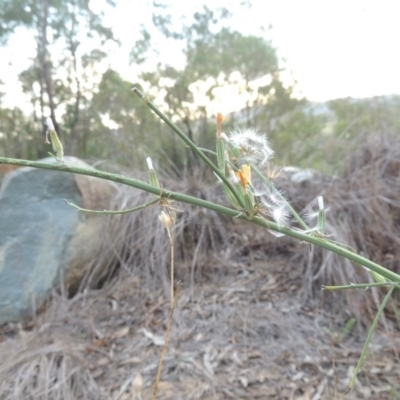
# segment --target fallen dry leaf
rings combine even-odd
[[[125,336],[129,333],[129,329],[131,329],[127,326],[128,327],[124,327],[114,332],[111,336],[112,339],[120,338]]]

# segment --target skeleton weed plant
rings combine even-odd
[[[341,286],[325,286],[324,290],[363,289],[375,286],[384,286],[388,288],[388,292],[383,301],[371,326],[358,363],[349,385],[349,392],[354,386],[357,376],[365,357],[367,348],[378,321],[392,293],[400,284],[400,275],[360,255],[345,246],[337,244],[325,234],[325,215],[327,210],[322,197],[318,197],[318,209],[303,218],[294,210],[279,190],[275,188],[273,180],[281,171],[273,167],[272,160],[273,152],[265,136],[252,129],[234,131],[229,135],[222,132],[223,117],[218,113],[216,135],[216,151],[212,152],[199,148],[139,90],[134,87],[133,92],[157,115],[161,118],[188,147],[212,170],[222,186],[227,199],[231,207],[214,203],[173,191],[161,187],[151,161],[147,160],[149,171],[149,183],[117,174],[113,174],[95,169],[85,169],[68,165],[63,158],[63,150],[50,118],[47,122],[56,162],[54,164],[25,160],[0,157],[0,164],[9,164],[74,173],[96,177],[120,183],[146,191],[155,195],[155,200],[133,209],[117,211],[99,211],[83,209],[75,205],[67,203],[85,212],[108,213],[119,213],[134,212],[156,203],[165,208],[160,214],[160,221],[168,231],[170,239],[172,256],[173,242],[170,227],[175,221],[175,209],[173,202],[183,202],[208,209],[261,226],[276,236],[287,235],[335,253],[366,269],[371,275],[376,283],[352,284]],[[176,300],[173,295],[173,269],[171,269],[171,313]],[[171,267],[173,266],[173,257],[171,257]]]

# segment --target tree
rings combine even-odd
[[[38,158],[39,154],[38,147],[34,137],[31,133],[34,123],[31,117],[25,115],[23,111],[19,108],[10,108],[3,106],[3,100],[5,93],[0,90],[0,152],[3,154],[10,154],[20,158]],[[0,79],[0,87],[4,84]]]
[[[114,39],[111,30],[101,25],[102,15],[94,13],[90,8],[90,0],[2,0],[0,11],[0,38],[4,45],[17,27],[22,27],[33,33],[36,43],[36,56],[33,65],[21,74],[24,90],[31,98],[33,111],[35,115],[34,119],[43,121],[45,117],[51,116],[56,128],[70,152],[74,153],[81,134],[78,128],[84,95],[83,79],[85,67],[84,63],[85,57],[80,48],[82,38],[90,37],[95,38],[103,43]],[[63,57],[59,58],[53,56],[52,51],[59,51],[61,46]],[[97,52],[97,61],[104,57],[106,53]],[[62,125],[57,122],[60,114],[64,115]],[[43,136],[47,128],[41,122]],[[114,5],[114,1],[106,0],[109,5]]]
[[[178,66],[171,60],[158,64],[153,74],[143,73],[140,78],[152,97],[156,98],[157,104],[179,124],[189,137],[193,140],[194,132],[207,125],[208,116],[214,111],[212,105],[212,101],[229,101],[228,88],[242,101],[242,111],[231,116],[234,121],[242,125],[257,127],[269,133],[275,128],[273,121],[298,106],[300,102],[292,97],[292,87],[285,87],[281,80],[278,56],[271,43],[260,37],[243,34],[231,28],[229,23],[230,13],[224,8],[213,10],[204,6],[203,11],[195,12],[189,23],[181,17],[181,29],[174,29],[177,24],[168,12],[168,7],[159,5],[154,11],[153,23],[156,30],[142,27],[142,39],[133,47],[132,62],[140,63],[147,59],[143,52],[154,52],[152,37],[160,33],[168,39],[169,43],[176,42],[183,48],[184,66]],[[203,131],[199,141],[208,142],[207,135]]]
[[[135,166],[144,165],[144,156],[155,156],[162,146],[160,130],[162,129],[160,122],[137,97],[132,94],[134,83],[124,80],[116,71],[109,69],[104,73],[90,104],[88,111],[91,121],[90,127],[91,135],[84,143],[87,154],[108,158],[127,166]]]

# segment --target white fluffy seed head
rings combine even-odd
[[[312,223],[318,216],[319,212],[314,210],[310,207],[308,207],[306,212],[303,216],[304,222],[306,222],[308,224]]]
[[[254,189],[254,194],[260,198],[260,202],[269,208],[274,207],[280,207],[285,205],[286,201],[282,193],[277,189],[273,186],[269,186],[262,182],[257,182]]]
[[[264,165],[273,155],[273,151],[270,147],[265,134],[262,134],[253,129],[249,128],[249,129],[233,131],[229,138],[232,145],[240,151],[241,155],[240,159],[238,161],[239,164],[243,164]]]
[[[289,214],[288,209],[284,206],[278,206],[280,207],[276,207],[272,208],[271,213],[272,217],[278,225],[283,226],[287,226],[287,225],[289,218]]]

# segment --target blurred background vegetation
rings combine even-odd
[[[1,0],[0,15],[0,42],[5,47],[14,32],[21,27],[31,32],[36,44],[36,55],[31,60],[31,65],[18,76],[23,89],[31,107],[9,108],[2,101],[5,94],[0,80],[0,153],[12,157],[35,159],[46,156],[49,150],[44,141],[46,127],[43,123],[46,117],[51,116],[64,144],[66,154],[92,160],[111,160],[125,167],[143,168],[145,156],[151,156],[178,176],[197,163],[165,126],[130,91],[137,85],[201,147],[213,148],[216,116],[210,111],[209,104],[226,93],[243,98],[243,109],[228,115],[225,130],[237,127],[254,127],[267,134],[276,152],[276,161],[281,164],[320,169],[323,173],[334,174],[340,172],[343,153],[352,150],[352,139],[365,133],[396,132],[400,123],[400,96],[385,96],[359,100],[350,98],[334,100],[327,103],[315,103],[293,95],[296,85],[295,79],[290,86],[282,78],[283,69],[275,48],[266,38],[244,34],[232,28],[230,22],[232,15],[227,8],[204,8],[190,16],[179,15],[163,2],[152,3],[152,24],[142,25],[141,38],[131,45],[130,63],[139,71],[134,81],[126,81],[115,69],[103,67],[107,64],[107,44],[118,44],[111,29],[104,26],[104,15],[92,12],[89,0]],[[160,43],[179,47],[182,53],[180,63],[156,58]],[[81,38],[96,38],[97,41],[86,41]],[[107,0],[109,6],[116,6],[113,1]]]

